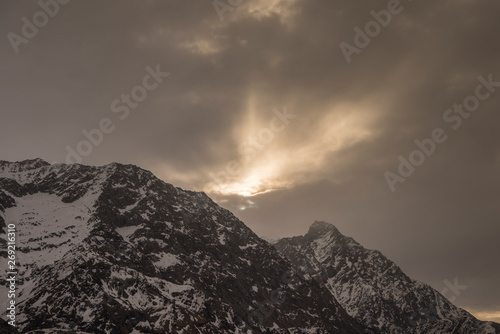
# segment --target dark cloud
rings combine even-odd
[[[88,164],[103,164],[113,161],[136,164],[151,170],[165,180],[189,189],[214,191],[212,173],[227,174],[227,163],[240,162],[244,169],[227,180],[224,194],[211,193],[220,203],[233,211],[258,233],[270,237],[303,234],[315,219],[330,221],[368,247],[379,249],[415,278],[432,284],[439,291],[456,276],[468,289],[454,302],[475,312],[497,313],[500,307],[499,268],[493,263],[500,250],[498,242],[500,148],[498,131],[500,90],[487,99],[456,131],[442,119],[446,110],[475,92],[479,75],[500,81],[498,1],[402,1],[403,10],[348,64],[339,46],[341,42],[353,44],[356,25],[362,29],[373,18],[371,12],[386,9],[389,1],[251,0],[225,14],[222,22],[210,1],[108,1],[70,1],[15,54],[7,36],[10,31],[20,35],[23,15],[30,19],[40,8],[36,2],[4,2],[0,16],[3,25],[0,69],[2,74],[0,140],[1,159],[12,160],[41,157],[49,161],[65,161],[67,145],[75,148],[84,137],[81,130],[97,128],[102,118],[110,118],[116,127],[83,161]],[[416,147],[413,140],[429,138],[434,128],[442,128],[448,137],[413,175],[391,192],[384,178],[385,171],[397,171],[399,154],[407,158]],[[171,74],[123,121],[111,109],[112,102],[142,83],[147,66],[157,66]],[[296,115],[282,131],[272,133],[272,140],[258,140],[260,134],[285,106]],[[252,154],[240,148],[257,138],[258,150]],[[244,192],[266,192],[249,198],[238,195]]]

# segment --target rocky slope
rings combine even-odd
[[[311,278],[302,278],[294,273],[291,263],[279,255],[275,248],[258,237],[231,213],[216,204],[203,193],[186,191],[163,182],[149,172],[134,166],[115,164],[99,167],[60,164],[52,165],[37,159],[14,163],[0,161],[0,236],[2,262],[6,263],[6,225],[12,223],[17,227],[17,267],[16,322],[19,332],[30,333],[364,333],[364,327],[346,313],[324,285]],[[7,307],[6,274],[1,274],[0,307],[4,311]],[[3,315],[0,331],[6,328]]]
[[[343,236],[333,225],[323,222],[315,222],[305,236],[281,239],[274,245],[280,253],[291,261],[298,272],[307,278],[312,278],[329,290],[349,314],[376,333],[426,333],[481,334],[500,333],[500,324],[479,321],[465,311],[456,307],[443,296],[428,285],[412,280],[403,273],[400,268],[377,251],[365,249],[351,238]]]

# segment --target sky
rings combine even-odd
[[[399,265],[410,277],[430,284],[454,302],[484,320],[500,320],[500,241],[500,204],[500,153],[498,125],[500,119],[499,2],[494,0],[383,1],[271,0],[113,1],[79,0],[6,1],[0,3],[0,159],[14,161],[39,157],[47,161],[102,165],[113,162],[138,165],[155,173],[159,178],[182,188],[206,192],[219,204],[229,209],[259,235],[270,239],[304,234],[315,220],[328,221],[369,249],[377,249]]]

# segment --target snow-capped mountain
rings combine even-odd
[[[290,260],[298,271],[307,278],[311,277],[327,288],[349,314],[375,333],[418,333],[439,334],[443,333],[464,334],[483,334],[500,333],[500,324],[479,321],[467,312],[453,305],[441,294],[427,285],[413,280],[404,274],[399,267],[385,257],[378,251],[365,249],[351,238],[344,236],[332,225],[325,222],[314,222],[306,235],[282,239],[274,244],[281,254]]]
[[[333,333],[365,333],[365,327],[352,318],[331,295],[327,287],[310,278],[303,278],[294,273],[292,264],[280,255],[274,247],[256,235],[230,212],[220,207],[204,194],[179,189],[158,179],[151,173],[131,165],[112,164],[101,167],[59,164],[51,165],[39,159],[13,163],[0,160],[0,237],[2,262],[6,263],[6,225],[15,224],[17,253],[16,329],[21,333]],[[0,278],[0,309],[6,310],[8,304],[5,272]],[[0,331],[8,332],[13,329],[6,323],[5,311],[1,311]]]
[[[281,239],[272,245],[257,236],[230,212],[220,207],[203,193],[182,190],[160,180],[151,173],[132,165],[111,164],[101,167],[59,164],[51,165],[40,159],[15,162],[0,161],[0,238],[2,262],[7,263],[6,232],[8,224],[16,225],[16,332],[6,321],[5,310],[0,320],[0,333],[304,333],[429,333],[484,334],[500,333],[500,325],[481,321],[455,306],[429,286],[412,280],[379,252],[365,249],[352,239],[344,236],[331,224],[315,222],[305,236]],[[0,278],[0,309],[7,310],[7,266]]]

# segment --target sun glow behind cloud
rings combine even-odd
[[[311,118],[295,110],[291,111],[297,115],[282,131],[274,133],[272,139],[269,143],[263,144],[257,152],[248,150],[241,152],[237,159],[230,162],[230,168],[221,165],[217,173],[212,173],[212,180],[204,185],[203,190],[209,193],[223,195],[237,195],[245,197],[249,197],[281,189],[289,188],[302,183],[313,181],[325,173],[319,172],[336,166],[325,166],[325,159],[338,153],[338,158],[342,159],[341,153],[349,147],[372,137],[375,132],[370,128],[377,114],[374,110],[371,103],[342,103],[334,104],[322,112],[318,110],[316,118]],[[258,138],[258,133],[269,127],[269,118],[274,114],[256,113],[257,108],[254,97],[250,97],[247,106],[247,121],[242,124],[235,131],[239,136],[234,137],[240,144],[248,142],[250,138]]]
[[[232,144],[218,145],[206,143],[207,147],[217,158],[211,166],[192,170],[179,169],[161,162],[156,163],[157,167],[154,171],[171,182],[183,187],[204,191],[212,195],[250,197],[284,189],[288,189],[301,184],[317,181],[326,177],[336,182],[343,182],[338,176],[349,163],[349,149],[354,146],[374,139],[377,134],[377,121],[382,117],[387,106],[384,99],[379,96],[358,101],[335,101],[322,105],[308,108],[307,112],[302,113],[300,103],[275,109],[262,92],[251,91],[248,95],[241,116],[241,121],[236,122],[228,131],[228,135],[224,138]],[[286,112],[296,116],[283,125],[281,130],[270,133],[271,124],[279,112]],[[259,139],[259,133],[266,133],[265,140]]]
[[[277,189],[275,184],[272,182],[268,182],[268,180],[265,180],[265,176],[261,177],[261,176],[254,175],[245,179],[241,182],[233,182],[219,186],[216,192],[226,195],[237,195],[245,197],[251,197],[257,195],[266,193]]]

